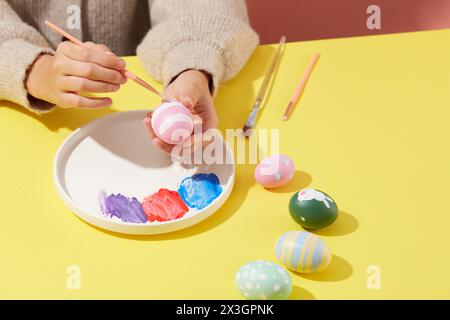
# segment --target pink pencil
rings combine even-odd
[[[308,66],[295,91],[283,115],[282,120],[282,121],[286,121],[288,118],[291,111],[293,107],[297,101],[301,93],[302,92],[307,81],[319,56],[317,52],[315,52],[312,57]]]
[[[51,29],[57,33],[58,33],[68,39],[75,44],[82,46],[85,46],[85,44],[79,40],[63,30],[54,24],[47,20],[43,23]],[[149,90],[153,93],[161,97],[161,95],[159,91],[149,84],[129,71],[128,70],[124,70],[124,74],[127,78],[132,80]]]

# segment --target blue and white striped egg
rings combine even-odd
[[[275,263],[268,261],[258,260],[246,264],[240,268],[236,275],[235,283],[237,288],[244,297],[251,300],[286,300],[289,296],[292,290],[292,281],[290,276],[286,269]]]
[[[289,231],[281,236],[278,240],[275,247],[275,252],[278,260],[289,269],[301,273],[310,273],[320,271],[326,268],[331,263],[331,255],[327,246],[321,238],[311,233],[304,231]]]

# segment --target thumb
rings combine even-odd
[[[190,109],[193,110],[195,103],[191,96],[182,96],[179,101],[185,106]]]
[[[178,101],[192,111],[194,110],[194,108],[198,101],[198,95],[195,90],[186,89],[182,89],[178,95]]]

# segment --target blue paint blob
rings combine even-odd
[[[221,194],[222,190],[218,177],[213,173],[208,174],[201,173],[185,178],[181,183],[178,192],[183,200],[189,207],[194,208],[201,210],[210,204],[215,199]]]

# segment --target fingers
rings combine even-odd
[[[85,78],[73,76],[66,76],[61,79],[61,89],[65,91],[72,92],[80,92],[101,93],[114,92],[120,89],[120,84],[114,84],[106,82],[92,80]]]
[[[99,45],[92,43],[87,43],[83,46],[73,44],[67,41],[58,46],[57,53],[60,53],[73,60],[84,62],[94,63],[105,68],[120,70],[122,70],[125,68],[126,64],[124,60],[114,55],[107,47],[103,45]]]
[[[196,130],[194,129],[194,131],[194,132],[187,140],[183,141],[183,149],[187,151],[186,154],[194,154],[194,152],[200,148],[204,148],[205,147],[211,143],[211,141],[206,140],[206,139],[202,131],[202,122],[200,121],[195,121],[194,119],[194,128],[195,128],[197,125],[198,129]]]
[[[195,114],[193,114],[193,133],[200,132],[204,131],[203,130],[203,120],[199,115]]]
[[[149,136],[152,141],[156,136],[153,129],[151,125],[151,113],[152,115],[151,111],[147,116],[148,117],[144,118],[143,123]]]
[[[85,42],[84,45],[92,49],[101,51],[105,53],[106,54],[110,55],[114,55],[114,54],[110,49],[110,48],[103,44],[97,44],[93,42],[89,41],[87,42]]]
[[[88,42],[82,45],[74,44],[66,40],[58,46],[56,53],[48,63],[47,67],[40,82],[44,82],[43,86],[48,93],[44,99],[64,108],[83,108],[90,109],[110,106],[112,102],[111,98],[103,97],[85,97],[79,93],[104,93],[115,92],[119,90],[121,85],[128,81],[124,74],[125,61],[113,54],[107,46]]]
[[[146,117],[145,119],[144,117],[143,123],[149,136],[149,137],[154,145],[165,153],[170,154],[172,150],[175,147],[172,145],[170,145],[164,142],[156,136],[153,129],[151,125],[151,120],[152,112],[149,112]]]
[[[112,102],[111,98],[100,97],[98,98],[90,98],[84,97],[74,93],[63,93],[60,97],[58,105],[64,108],[73,108],[92,109],[110,106]]]
[[[152,140],[152,141],[155,146],[164,152],[168,154],[170,154],[175,146],[173,145],[168,144],[164,142],[160,139],[156,137]]]
[[[214,111],[214,114],[207,118],[203,123],[203,130],[205,131],[209,129],[217,129],[218,125],[218,120],[217,115]]]
[[[211,102],[211,104],[206,104],[206,107],[203,108],[199,110],[197,114],[202,120],[202,131],[205,131],[209,129],[216,129],[218,124],[218,121],[217,114],[214,107]]]
[[[67,75],[71,75],[86,78],[93,80],[101,81],[116,84],[122,84],[126,83],[127,79],[122,73],[116,70],[105,68],[99,65],[92,63],[82,62],[73,60],[68,62],[64,64],[64,73]]]
[[[182,104],[191,110],[193,110],[195,105],[195,103],[191,96],[185,95],[178,100],[182,103]]]
[[[178,101],[191,110],[193,110],[199,99],[199,92],[193,85],[186,83],[188,84],[184,84],[181,88],[177,87],[176,89],[167,91],[164,95],[164,98],[169,100],[174,99]]]
[[[194,134],[183,143],[183,149],[192,154],[198,148],[209,144],[210,142],[202,139],[202,133],[209,129],[215,129],[217,126],[217,117],[210,92],[207,86],[200,85],[195,81],[192,80],[189,75],[185,72],[175,79],[164,91],[164,101],[170,100],[174,100],[178,101],[191,110],[194,116]],[[165,144],[152,136],[153,141],[157,146],[166,151],[171,151],[174,147]]]
[[[168,144],[163,141],[156,136],[152,127],[151,126],[151,116],[152,114],[151,111],[143,121],[143,123],[152,142],[157,148],[168,154],[170,154],[175,146],[175,145]],[[187,139],[183,144],[183,149],[188,150],[187,154],[193,154],[196,149],[201,146],[204,146],[210,142],[200,140],[202,144],[198,145],[198,136],[193,135]],[[202,121],[198,116],[194,116],[194,133],[196,132],[201,133]],[[200,134],[199,138],[202,139]]]
[[[57,52],[56,67],[59,72],[65,75],[69,75],[81,77],[99,81],[107,82],[115,84],[122,84],[126,83],[127,79],[123,73],[125,62],[120,58],[116,56],[105,46],[92,43],[87,43],[83,46],[76,45],[66,41],[58,46]]]

